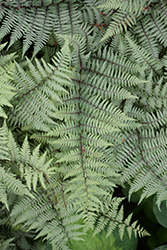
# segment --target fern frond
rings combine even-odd
[[[1,239],[0,242],[0,247],[4,250],[8,250],[9,248],[9,247],[14,247],[15,245],[13,242],[15,238],[11,238],[6,240]],[[11,249],[12,249],[14,248],[10,248]]]
[[[150,34],[150,23],[149,25],[150,19],[147,18],[147,15],[146,17],[138,21],[138,22],[135,28],[134,26],[133,29],[132,34],[135,34],[135,36],[137,39],[139,44],[147,50],[145,51],[150,51],[152,56],[158,60],[160,51],[162,47],[161,48],[160,44],[157,44],[157,40],[153,39],[153,34]]]
[[[1,185],[0,199],[3,204],[5,204],[6,207],[9,211],[8,200],[8,193],[13,193],[22,196],[26,195],[27,196],[33,197],[33,195],[29,192],[27,188],[21,181],[16,179],[14,174],[11,173],[6,171],[5,170],[1,164],[0,173],[0,187]]]
[[[101,14],[99,10],[94,6],[89,5],[85,5],[83,11],[83,21],[86,23],[90,23],[88,24],[93,25],[97,23],[98,24],[100,24],[104,22],[104,18]]]
[[[151,1],[143,0],[136,1],[134,0],[122,0],[124,1],[120,0],[118,1],[116,0],[108,0],[103,4],[101,4],[96,7],[99,8],[104,9],[106,10],[114,8],[112,9],[118,9],[118,8],[124,11],[132,13],[136,13],[142,10],[144,6],[148,6]]]
[[[151,54],[146,51],[146,50],[135,43],[133,38],[128,35],[125,36],[128,42],[137,63],[138,63],[142,65],[147,65],[147,68],[151,70],[157,75],[158,75],[158,73],[162,68],[163,65],[159,62],[157,65],[157,60],[154,58],[153,58]]]
[[[56,34],[70,34],[77,33],[78,28],[81,24],[80,18],[81,14],[80,10],[78,9],[78,5],[72,2],[68,3],[55,3],[51,1],[34,1],[32,5],[30,2],[20,1],[22,2],[12,2],[8,5],[2,2],[0,7],[1,13],[0,17],[3,23],[0,28],[0,39],[2,39],[7,35],[11,33],[9,47],[11,47],[18,39],[23,38],[23,48],[22,55],[23,57],[32,44],[34,45],[33,57],[39,52],[48,41],[51,33],[54,31],[58,41],[62,46],[62,40]]]
[[[46,153],[40,155],[39,148],[40,150],[40,145],[39,145],[33,150],[32,155],[30,151],[30,146],[28,142],[27,137],[25,138],[21,149],[19,149],[15,142],[15,141],[11,133],[9,133],[9,144],[8,142],[10,156],[9,158],[11,162],[16,162],[14,163],[18,165],[17,170],[17,174],[20,174],[22,179],[24,177],[26,181],[27,185],[27,186],[31,191],[31,186],[32,184],[34,190],[36,190],[38,179],[44,188],[46,188],[46,183],[50,177],[50,176],[54,174],[53,168],[49,167],[52,161],[52,159],[46,162]]]
[[[118,226],[119,230],[119,233],[121,240],[124,234],[126,228],[127,231],[130,239],[132,235],[132,231],[134,234],[136,238],[138,233],[140,236],[144,236],[149,235],[146,230],[145,231],[142,227],[141,229],[140,226],[136,227],[137,221],[133,222],[130,226],[131,217],[132,219],[132,214],[130,214],[124,221],[123,206],[118,210],[118,208],[120,204],[124,198],[113,198],[112,201],[111,205],[107,211],[103,212],[100,213],[100,217],[97,220],[97,225],[95,229],[94,234],[95,235],[105,228],[107,230],[107,234],[106,237],[108,237]]]
[[[30,156],[30,150],[27,138],[25,138],[21,151],[19,167],[20,169],[21,175],[24,176],[27,183],[28,188],[31,190],[31,182],[33,186],[34,191],[36,188],[38,180],[39,179],[44,189],[45,187],[46,189],[45,180],[45,179],[49,178],[49,176],[53,174],[52,170],[51,170],[50,166],[52,159],[50,159],[50,161],[46,163],[45,164],[46,153],[45,153],[41,156],[39,156],[39,151],[40,145],[37,146],[33,151],[32,156]]]
[[[133,15],[128,14],[127,12],[122,12],[118,11],[112,15],[111,21],[108,28],[106,32],[101,40],[102,41],[103,41],[108,38],[114,36],[114,35],[119,33],[123,31],[127,31],[127,28],[130,27],[136,23],[136,17]]]
[[[119,55],[119,54],[117,51],[115,54],[114,49],[110,48],[109,49],[106,45],[103,49],[104,50],[100,49],[97,53],[98,54],[93,54],[90,56],[91,58],[97,60],[98,58],[99,63],[101,63],[100,67],[101,66],[102,68],[102,63],[103,65],[104,61],[108,68],[109,66],[113,69],[130,73],[132,73],[132,74],[140,72],[141,70],[145,70],[147,68],[142,67],[141,69],[141,66],[129,60],[124,56]]]
[[[49,240],[56,247],[64,250],[67,249],[66,244],[69,239],[77,237],[79,240],[83,233],[78,231],[76,235],[76,230],[83,227],[83,225],[75,224],[81,217],[81,215],[74,215],[76,210],[72,206],[68,206],[67,211],[64,207],[63,209],[61,204],[56,205],[52,199],[50,194],[42,191],[42,193],[37,193],[34,200],[30,199],[24,199],[18,200],[16,205],[14,207],[11,214],[11,218],[15,221],[15,225],[26,222],[25,226],[28,230],[35,229],[38,233],[37,238],[42,237]],[[54,196],[56,191],[52,190]],[[31,218],[28,223],[28,218]]]
[[[66,43],[64,48],[62,48],[62,52],[58,52],[56,56],[52,59],[53,65],[47,65],[43,60],[41,64],[36,58],[36,67],[27,59],[28,66],[29,70],[25,71],[17,62],[16,65],[17,71],[14,77],[14,81],[13,83],[16,89],[17,94],[13,100],[14,106],[8,113],[10,122],[15,125],[19,122],[19,125],[26,129],[38,129],[43,131],[47,131],[49,129],[49,125],[52,126],[56,123],[53,119],[52,114],[56,109],[52,100],[56,101],[61,102],[61,93],[68,91],[63,87],[70,84],[71,70],[68,69],[69,57],[68,46]],[[30,102],[31,99],[34,102]]]
[[[0,160],[8,160],[9,158],[8,143],[8,133],[6,123],[4,123],[3,127],[0,128],[0,143],[1,141],[0,148]]]
[[[147,26],[149,29],[150,30],[151,28],[151,33],[152,39],[155,38],[155,39],[160,41],[160,44],[164,44],[162,45],[165,46],[167,45],[166,38],[166,34],[164,22],[165,22],[166,16],[164,19],[164,15],[160,16],[162,15],[154,15],[150,14],[150,18],[148,23]]]
[[[79,206],[77,211],[82,212],[82,216],[91,224],[95,215],[90,211],[99,210],[100,205],[102,206],[101,200],[104,195],[109,197],[115,185],[115,182],[119,175],[110,166],[111,162],[108,158],[107,149],[111,147],[112,143],[109,137],[113,132],[119,130],[119,127],[128,125],[125,123],[128,122],[135,123],[134,120],[127,117],[118,109],[108,102],[112,95],[103,96],[103,89],[100,89],[101,78],[95,76],[101,74],[104,79],[110,78],[110,74],[116,74],[109,68],[105,69],[106,60],[104,60],[103,64],[97,59],[92,58],[92,64],[88,63],[82,66],[79,74],[74,74],[73,85],[70,89],[69,94],[63,94],[63,103],[57,103],[57,107],[58,111],[55,114],[55,118],[65,121],[48,132],[45,136],[45,139],[48,135],[48,143],[54,148],[56,163],[60,167],[55,170],[63,174],[66,181],[65,193],[68,197],[68,202],[72,202],[77,206]],[[76,63],[81,64],[84,57],[82,55],[84,48],[84,40],[78,36],[74,36],[73,38],[69,38],[74,46],[74,48],[77,52],[78,57],[72,60]],[[91,69],[96,66],[97,67],[95,71]],[[104,84],[104,90],[107,88]],[[106,138],[106,134],[108,134],[108,138]],[[114,86],[115,81],[113,81]]]
[[[0,75],[1,79],[0,86],[0,117],[7,118],[7,116],[3,108],[3,106],[13,107],[10,101],[15,94],[15,88],[12,86],[11,81],[13,74],[14,76],[14,71],[15,67],[14,62],[11,61],[15,58],[14,53],[13,54],[5,55],[6,56],[1,55],[0,58]],[[1,52],[6,45],[6,43],[0,45],[0,50]]]

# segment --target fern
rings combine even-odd
[[[15,244],[11,242],[15,239],[14,238],[10,238],[12,239],[9,239],[5,241],[1,240],[0,242],[0,246],[5,250],[9,249],[9,247],[15,246]]]
[[[14,60],[14,54],[11,54],[3,56],[1,54],[0,71],[0,75],[2,79],[0,85],[0,90],[1,88],[0,95],[0,116],[4,118],[7,118],[7,116],[3,108],[3,106],[13,107],[12,106],[10,102],[10,101],[15,94],[15,88],[12,86],[11,81],[14,70],[15,65],[14,64],[12,61],[13,58]],[[0,50],[1,52],[6,45],[6,43],[0,45]]]
[[[130,27],[135,24],[136,20],[135,16],[133,15],[129,15],[125,12],[118,12],[118,11],[112,15],[112,21],[111,21],[109,26],[106,32],[101,41],[105,40],[106,38],[111,37],[120,32],[125,31],[123,30],[127,31],[127,28]]]
[[[155,195],[157,204],[160,209],[162,201],[166,201],[167,195],[166,170],[166,140],[167,105],[166,96],[166,70],[167,66],[166,47],[166,30],[167,6],[165,1],[143,0],[116,1],[90,0],[79,1],[39,0],[31,1],[17,0],[15,1],[0,1],[0,37],[1,41],[0,84],[0,202],[0,225],[10,232],[1,242],[4,249],[25,249],[44,249],[49,244],[55,250],[63,250],[70,249],[69,242],[73,240],[81,240],[86,231],[93,230],[94,235],[106,230],[107,238],[117,227],[121,240],[126,233],[130,236],[149,236],[144,228],[133,221],[131,214],[124,218],[123,198],[115,196],[114,191],[118,185],[130,184],[129,199],[134,192],[141,191],[139,203],[151,195]],[[18,241],[19,236],[22,240]]]
[[[77,31],[78,26],[80,22],[79,20],[81,13],[77,10],[78,6],[73,4],[67,3],[61,4],[57,3],[57,4],[52,1],[33,1],[33,3],[29,2],[25,3],[24,1],[16,1],[14,4],[12,0],[7,3],[1,1],[1,13],[0,20],[4,21],[1,26],[0,33],[0,39],[4,38],[7,35],[11,32],[9,48],[19,39],[23,37],[23,50],[22,55],[24,56],[26,52],[33,43],[34,45],[34,51],[33,56],[35,56],[44,45],[48,42],[50,35],[54,29],[55,34],[69,34]],[[71,24],[71,27],[69,28],[68,22]],[[68,17],[68,21],[67,23],[67,15]],[[75,22],[75,26],[73,25]]]
[[[54,126],[55,122],[52,118],[52,114],[55,110],[54,102],[56,101],[61,102],[61,98],[58,94],[62,92],[67,92],[63,86],[70,85],[70,80],[71,72],[68,68],[69,56],[67,49],[69,48],[65,45],[64,49],[62,49],[62,53],[58,52],[56,58],[53,58],[53,65],[47,65],[44,60],[41,64],[36,58],[36,68],[28,58],[27,60],[27,65],[30,70],[26,72],[17,62],[16,65],[16,73],[14,77],[13,85],[17,88],[17,94],[13,100],[14,108],[9,111],[9,120],[14,126],[18,123],[25,129],[29,128],[33,129],[37,129],[45,131],[49,130],[48,129],[48,124]],[[29,96],[33,101],[34,102],[29,102]]]
[[[103,8],[107,10],[111,8],[115,9],[119,8],[123,10],[126,10],[126,12],[137,12],[142,10],[145,5],[146,7],[152,2],[154,1],[141,0],[137,1],[137,2],[133,0],[128,0],[130,1],[125,0],[121,1],[123,0],[115,1],[117,0],[109,0],[103,4],[98,5],[98,8]]]

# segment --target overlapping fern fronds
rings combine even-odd
[[[141,226],[137,226],[137,222],[131,222],[131,214],[125,219],[121,203],[123,199],[119,197],[113,197],[114,189],[118,186],[128,182],[130,186],[129,195],[141,189],[140,201],[149,196],[156,194],[158,206],[167,198],[166,167],[166,133],[167,111],[166,93],[167,88],[166,79],[167,58],[166,53],[166,30],[167,6],[165,1],[152,1],[140,0],[118,1],[112,0],[108,1],[98,0],[71,1],[48,0],[24,1],[0,1],[0,40],[4,43],[1,47],[0,78],[0,114],[1,118],[0,127],[0,200],[2,204],[0,212],[0,218],[4,217],[0,223],[12,228],[18,235],[29,232],[34,241],[39,238],[33,245],[26,244],[27,250],[32,249],[36,246],[43,247],[42,239],[52,244],[53,249],[70,250],[66,243],[71,239],[79,240],[83,237],[79,229],[83,227],[85,231],[91,228],[95,234],[107,229],[107,237],[118,226],[121,239],[126,229],[130,238],[132,233],[142,236],[149,235]],[[18,50],[18,57],[9,53]],[[77,222],[82,218],[84,225]],[[12,245],[9,239],[6,245]],[[3,42],[9,41],[8,46]],[[21,243],[17,246],[22,249]]]

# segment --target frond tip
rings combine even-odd
[[[123,201],[124,198],[116,198],[116,197],[112,199],[111,204],[109,207],[109,209],[106,209],[105,212],[100,212],[100,215],[96,222],[96,226],[95,228],[94,235],[95,235],[100,232],[105,228],[107,231],[106,237],[108,237],[118,226],[119,235],[122,241],[122,239],[125,233],[125,229],[127,231],[129,238],[132,238],[132,232],[136,238],[138,234],[141,237],[145,236],[149,236],[150,234],[144,229],[139,225],[137,227],[137,221],[136,221],[131,224],[130,225],[133,214],[128,215],[128,216],[125,220],[124,217],[124,212],[123,205],[122,205],[119,210],[120,203]]]

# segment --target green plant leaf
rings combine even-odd
[[[103,250],[123,250],[123,248],[119,246],[117,246],[116,241],[116,239],[112,233],[107,239],[106,237],[107,233],[104,229],[103,232],[100,234],[96,234],[93,238],[93,232],[92,230],[88,230],[86,235],[82,236],[82,237],[84,241],[79,241],[71,240],[69,246],[71,250]]]
[[[145,213],[147,217],[150,221],[154,223],[158,223],[154,213],[153,210],[153,196],[149,197],[146,201],[145,203],[144,201],[143,208]]]
[[[70,249],[73,250],[98,250],[136,250],[137,248],[138,240],[133,234],[130,240],[127,232],[125,232],[122,241],[120,238],[118,229],[116,229],[110,236],[106,238],[107,234],[107,233],[104,229],[101,234],[96,234],[93,238],[93,231],[91,230],[87,231],[86,235],[82,236],[82,237],[84,241],[79,241],[71,240],[69,244]]]
[[[52,246],[47,240],[46,249],[47,250],[52,250]]]
[[[153,203],[153,211],[155,215],[157,220],[163,227],[167,228],[167,214],[166,201],[162,201],[160,207],[161,210],[160,211],[156,203],[156,196],[154,196]]]
[[[167,244],[165,245],[163,245],[156,248],[153,250],[167,250]]]
[[[163,227],[160,227],[158,231],[156,233],[156,237],[158,240],[158,241],[159,245],[158,243],[159,246],[163,244],[167,243],[167,229]]]
[[[118,229],[114,230],[113,233],[114,237],[116,237],[116,242],[115,244],[123,250],[136,250],[137,248],[138,242],[138,238],[135,237],[134,234],[132,234],[131,239],[130,239],[126,230],[124,233],[124,237],[123,235],[122,241],[120,238]]]

